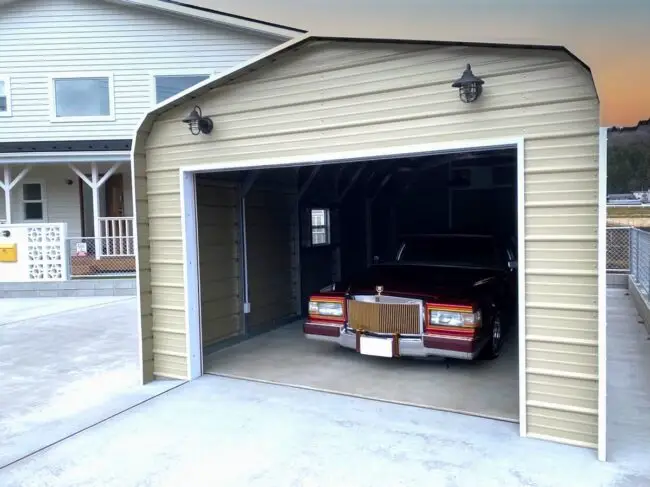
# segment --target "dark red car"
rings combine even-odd
[[[387,357],[409,356],[422,357],[432,356],[468,359],[497,357],[503,344],[504,334],[516,311],[516,253],[510,241],[490,236],[447,234],[441,235],[410,236],[404,239],[394,261],[372,265],[363,273],[348,281],[333,284],[310,297],[308,318],[302,328],[307,338],[334,342],[363,354]]]

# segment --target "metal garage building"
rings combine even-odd
[[[256,186],[249,177],[232,184],[201,178],[202,173],[380,160],[398,157],[457,153],[469,150],[509,148],[516,154],[518,267],[519,419],[521,435],[598,449],[599,458],[605,459],[606,417],[604,228],[606,161],[606,131],[600,128],[598,96],[589,69],[564,48],[331,38],[306,36],[289,42],[219,77],[214,77],[154,108],[141,122],[133,144],[133,167],[136,208],[143,382],[162,377],[193,379],[203,374],[203,347],[240,333],[242,320],[249,330],[265,329],[269,322],[301,310],[299,210],[296,203],[301,183],[290,177],[270,192],[271,178]],[[464,104],[452,83],[468,66],[484,81],[477,100]],[[212,130],[189,132],[186,119],[196,106]]]

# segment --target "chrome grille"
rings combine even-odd
[[[348,318],[348,325],[352,329],[378,333],[392,334],[396,333],[403,334],[420,334],[421,308],[420,304],[399,304],[375,303],[364,301],[348,300],[347,304]]]

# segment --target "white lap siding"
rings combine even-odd
[[[0,117],[0,143],[33,140],[92,140],[130,138],[137,123],[146,111],[155,104],[152,87],[152,74],[210,74],[227,69],[275,46],[282,41],[270,37],[166,14],[152,10],[103,1],[75,0],[21,0],[0,6],[0,76],[9,76],[11,80],[12,117]],[[82,121],[50,122],[50,76],[62,73],[113,73],[114,120],[88,122]]]

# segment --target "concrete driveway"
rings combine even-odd
[[[593,451],[518,437],[516,424],[451,413],[249,381],[211,376],[183,385],[0,472],[0,484],[4,487],[60,487],[83,486],[123,487],[215,487],[400,487],[477,487],[602,487],[648,487],[650,480],[640,471],[624,470],[618,465],[597,462]]]
[[[52,355],[38,359],[37,371],[50,371],[49,380],[57,383],[44,391],[44,410],[33,409],[29,415],[20,411],[23,398],[4,398],[0,407],[9,406],[29,431],[19,432],[4,418],[0,450],[27,451],[24,441],[33,441],[39,429],[55,437],[57,423],[70,432],[55,443],[0,469],[1,487],[142,486],[204,486],[371,487],[468,486],[497,487],[650,487],[650,350],[628,296],[621,289],[608,292],[608,323],[610,342],[609,463],[597,462],[595,451],[519,437],[517,424],[433,410],[224,377],[206,376],[192,382],[157,382],[159,389],[131,387],[123,375],[135,358],[98,347],[80,360],[101,384],[113,384],[102,397],[103,386],[87,385],[76,389],[70,384],[89,384],[81,379],[57,382],[53,376],[71,374],[69,367],[51,366]],[[74,330],[79,343],[92,344],[98,333],[113,346],[132,332],[135,303],[127,301],[74,312],[55,321],[51,317],[40,323],[40,331],[57,330],[50,337]],[[114,366],[103,373],[93,355]],[[124,412],[108,417],[109,405],[116,411],[121,397]],[[50,347],[37,344],[36,349],[46,353]],[[19,396],[27,391],[14,389],[12,395]],[[23,360],[16,370],[28,370]],[[57,398],[75,398],[57,402]]]
[[[78,297],[74,298],[46,298],[0,299],[0,467],[6,465],[139,403],[175,385],[177,381],[166,381],[140,387],[138,371],[138,334],[135,326],[136,298],[101,297],[97,298]]]

